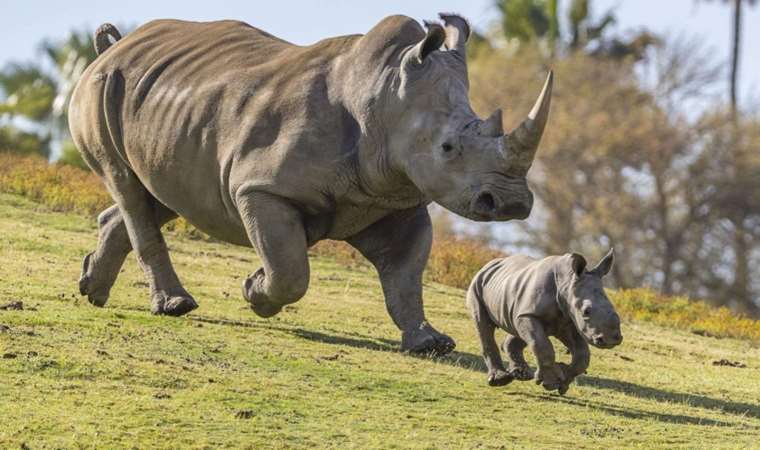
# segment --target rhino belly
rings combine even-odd
[[[203,232],[216,239],[234,244],[247,246],[251,245],[234,203],[226,189],[224,161],[219,162],[216,155],[205,149],[182,145],[178,144],[153,151],[142,149],[138,152],[129,151],[129,160],[133,170],[146,188],[157,200]]]

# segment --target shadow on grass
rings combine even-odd
[[[525,393],[524,395],[538,401],[563,403],[584,408],[591,408],[599,410],[611,415],[642,420],[655,420],[666,423],[726,427],[733,427],[737,425],[736,423],[679,414],[670,414],[639,410],[631,408],[621,408],[613,405],[596,402],[584,399],[576,399],[571,397],[555,395],[537,395]]]
[[[379,339],[375,340],[364,338],[357,338],[345,336],[334,335],[315,331],[307,330],[300,328],[282,328],[282,330],[304,339],[324,343],[339,345],[344,345],[353,347],[378,351],[395,351],[399,347],[389,344],[385,339]]]
[[[674,392],[623,381],[591,376],[581,376],[576,381],[577,385],[616,391],[629,396],[662,402],[672,403],[753,418],[760,419],[760,405],[716,399],[700,395]],[[714,426],[736,426],[733,423],[691,416],[660,413],[630,409],[623,409],[612,405],[551,395],[536,396],[525,394],[543,401],[557,401],[584,407],[592,407],[613,415],[639,419],[655,419],[662,422]],[[400,342],[383,338],[374,339],[364,336],[352,337],[335,335],[305,330],[300,328],[292,329],[281,329],[302,338],[325,343],[379,351],[397,351]],[[486,369],[481,356],[469,353],[455,351],[447,355],[439,357],[433,357],[421,355],[408,355],[411,357],[427,359],[438,363],[485,373]]]
[[[577,383],[582,386],[588,386],[600,389],[614,390],[629,396],[661,402],[675,403],[744,416],[753,418],[760,419],[760,404],[753,404],[712,398],[700,395],[674,392],[640,385],[628,382],[592,376],[582,376],[577,379]]]

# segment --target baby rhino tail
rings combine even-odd
[[[114,43],[120,40],[122,37],[120,33],[115,26],[109,23],[104,23],[96,30],[94,35],[95,49],[97,54],[100,55],[113,45],[109,37],[113,38]]]

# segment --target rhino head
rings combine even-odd
[[[504,133],[502,126],[502,112],[498,110],[485,120],[479,119],[470,106],[465,44],[470,32],[469,24],[459,16],[441,14],[442,24],[426,22],[427,33],[420,41],[406,48],[400,61],[395,107],[390,113],[396,119],[390,141],[400,155],[406,175],[424,195],[457,214],[476,221],[498,221],[527,218],[532,208],[533,196],[527,185],[526,176],[531,165],[548,117],[552,86],[551,71],[529,116],[512,132]]]
[[[622,339],[620,318],[605,292],[602,283],[602,279],[611,269],[614,259],[614,253],[611,249],[594,268],[587,270],[587,263],[584,257],[578,254],[572,254],[565,260],[568,266],[564,269],[565,275],[569,273],[568,282],[563,284],[565,292],[559,292],[567,304],[567,313],[587,342],[599,348],[611,348],[621,343]]]

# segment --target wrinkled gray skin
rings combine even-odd
[[[602,277],[608,273],[613,263],[613,253],[611,250],[592,270],[586,270],[586,260],[579,254],[552,256],[539,260],[522,255],[517,255],[491,261],[480,270],[473,280],[467,294],[467,306],[476,323],[488,372],[488,383],[492,386],[506,385],[515,379],[526,380],[533,378],[533,373],[522,354],[526,346],[535,354],[538,364],[538,370],[535,375],[536,382],[548,390],[557,390],[563,395],[576,376],[585,373],[590,361],[589,343],[600,348],[612,348],[622,342],[619,316],[603,290]],[[548,336],[557,337],[571,352],[572,358],[570,365],[555,362],[555,353]],[[509,333],[502,346],[508,360],[508,368],[504,367],[493,333],[497,327]]]
[[[98,249],[86,256],[79,289],[94,304],[102,307],[127,255],[133,248],[149,281],[154,314],[183,315],[198,306],[175,274],[159,227],[179,215],[216,239],[255,248],[264,265],[244,280],[243,295],[257,315],[268,318],[305,295],[309,282],[308,247],[323,239],[346,240],[371,261],[379,272],[389,314],[402,332],[403,351],[445,353],[454,348],[454,341],[428,324],[423,311],[421,277],[431,246],[431,224],[426,207],[432,200],[465,217],[488,221],[526,218],[533,202],[525,180],[548,115],[551,76],[529,117],[512,134],[503,134],[500,110],[484,122],[475,115],[469,105],[465,45],[470,26],[459,16],[441,15],[442,24],[427,24],[427,32],[414,20],[401,16],[387,17],[366,34],[327,39],[310,46],[298,47],[238,21],[199,23],[168,20],[152,21],[119,40],[115,27],[106,24],[95,34],[99,56],[86,71],[74,91],[69,114],[72,135],[86,162],[103,181],[116,203],[100,215]]]

